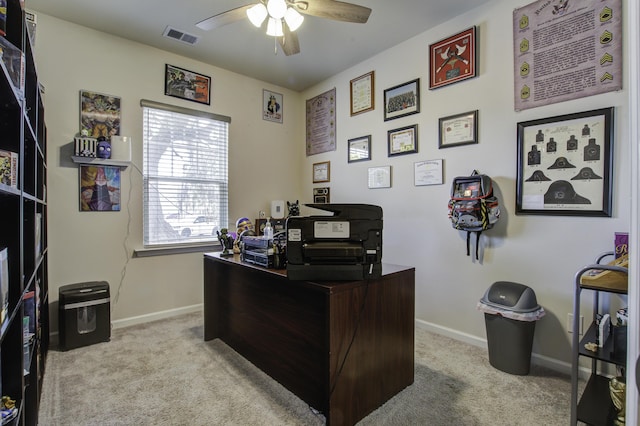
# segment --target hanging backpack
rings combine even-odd
[[[469,257],[470,252],[469,248],[471,231],[476,233],[476,259],[478,259],[478,249],[480,234],[485,230],[492,228],[499,218],[500,211],[498,199],[493,194],[492,181],[489,176],[481,174],[474,170],[471,176],[459,177],[454,178],[451,191],[451,197],[448,205],[449,213],[453,228],[467,232],[467,254]]]

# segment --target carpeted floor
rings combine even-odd
[[[92,425],[323,425],[324,417],[218,340],[203,342],[203,314],[197,313],[112,331],[111,341],[62,352],[51,350],[48,356],[41,401],[40,426]],[[567,425],[570,419],[570,378],[533,365],[529,376],[510,375],[494,368],[489,363],[486,350],[416,328],[415,382],[361,421],[357,425],[510,425]]]

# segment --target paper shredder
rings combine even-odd
[[[110,340],[111,325],[110,320],[110,298],[109,283],[102,281],[95,281],[66,285],[59,288],[59,348],[63,351]]]

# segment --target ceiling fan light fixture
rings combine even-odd
[[[259,3],[254,6],[248,9],[247,9],[246,13],[248,18],[253,25],[259,28],[261,26],[268,14],[267,9],[262,3]]]
[[[294,9],[290,7],[286,12],[284,18],[290,31],[294,31],[298,29],[303,22],[304,21],[304,17]]]
[[[266,34],[270,36],[276,37],[280,37],[283,36],[282,21],[281,19],[276,19],[272,17],[270,17],[268,21]]]
[[[284,17],[287,10],[287,5],[285,0],[268,0],[266,8],[268,12],[271,17],[277,19],[281,19]]]

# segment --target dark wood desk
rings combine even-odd
[[[272,270],[240,262],[238,256],[220,258],[219,253],[206,253],[204,257],[204,340],[220,339],[314,408],[324,413],[328,425],[353,425],[414,381],[414,336],[415,268],[384,264],[382,276],[378,279],[366,281],[289,281],[284,270]]]

